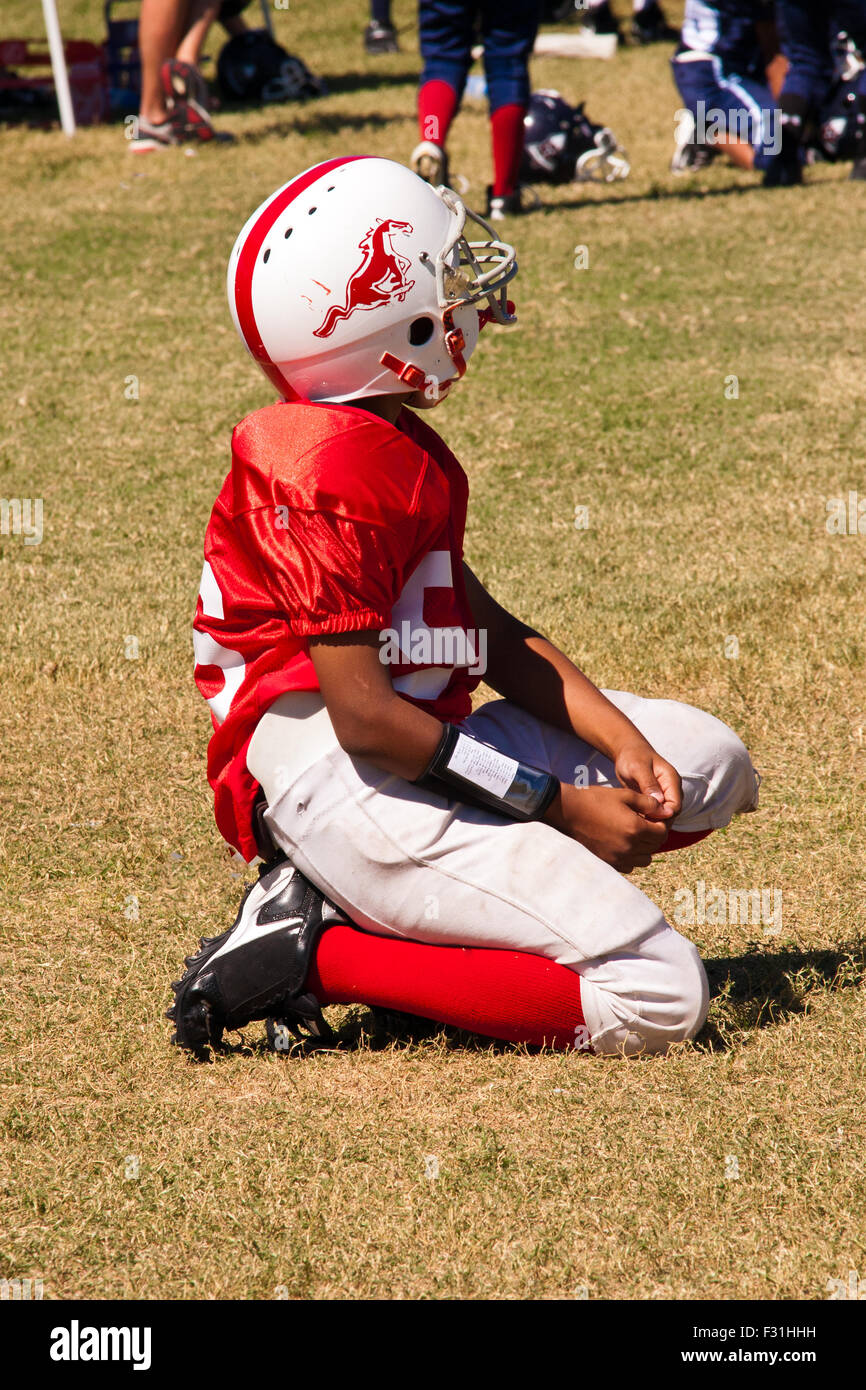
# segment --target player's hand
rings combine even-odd
[[[628,874],[636,867],[648,866],[667,838],[670,827],[660,820],[658,802],[652,796],[627,788],[601,787],[577,787],[562,783],[559,795],[551,807],[550,822],[563,832],[586,846],[592,853],[624,874]]]
[[[674,767],[659,755],[645,739],[640,737],[626,741],[619,749],[614,764],[617,778],[622,786],[652,797],[657,807],[650,815],[651,819],[672,820],[682,808],[682,786],[680,776]]]

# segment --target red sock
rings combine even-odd
[[[677,832],[672,830],[663,846],[656,853],[666,852],[687,847],[702,840],[712,833],[711,829],[692,832]]]
[[[444,147],[450,125],[456,113],[459,103],[459,94],[449,83],[439,79],[434,79],[423,84],[419,89],[418,102],[419,127],[422,140],[429,141],[439,146]]]
[[[322,1004],[357,1002],[407,1012],[498,1039],[568,1050],[588,1043],[583,1015],[580,1000],[580,978],[574,971],[535,955],[505,950],[438,946],[375,935],[345,926],[333,926],[321,936],[306,985]]]
[[[527,107],[517,104],[509,104],[496,109],[491,115],[494,174],[492,189],[493,196],[507,196],[515,191],[519,169],[524,146],[524,118]]]

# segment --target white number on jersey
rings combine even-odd
[[[224,684],[221,690],[206,700],[217,722],[222,723],[228,715],[232,699],[244,680],[246,664],[241,654],[220,644],[210,635],[194,630],[193,639],[195,666],[212,666],[222,670],[224,677]],[[211,566],[205,560],[203,568],[200,591],[204,616],[222,618],[224,614],[223,598]]]
[[[425,634],[429,642],[428,651],[460,651],[461,628],[446,628],[432,629],[425,623],[423,615],[425,590],[430,588],[453,589],[451,555],[448,550],[436,550],[428,553],[413,572],[392,611],[392,626],[401,637],[407,629],[413,642],[418,634]],[[453,664],[432,666],[393,679],[394,688],[416,699],[433,700],[445,689],[455,669]],[[401,641],[401,656],[404,664],[409,664],[412,659],[410,651],[405,650]]]

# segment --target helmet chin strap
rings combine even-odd
[[[414,390],[422,389],[426,381],[426,374],[418,366],[401,360],[391,353],[386,351],[380,358],[380,364],[395,373],[398,379]]]
[[[462,330],[454,324],[453,317],[455,311],[465,306],[462,301],[444,308],[442,316],[442,321],[445,332],[444,340],[445,346],[456,370],[456,376],[448,381],[458,380],[466,373],[467,363],[464,354],[466,346],[465,337]],[[427,383],[427,374],[416,365],[402,360],[386,350],[380,358],[381,365],[394,372],[399,379],[415,390],[423,389]],[[478,311],[480,324],[494,317],[490,310]],[[486,320],[484,314],[489,316]]]
[[[479,310],[479,331],[492,322],[500,322],[493,310],[489,307]],[[516,316],[515,305],[513,301],[507,299],[506,304],[506,313],[513,322]]]
[[[467,364],[463,355],[466,346],[464,334],[460,328],[454,325],[453,316],[455,309],[463,306],[459,303],[447,307],[443,312],[442,319],[445,330],[445,346],[456,369],[458,379],[464,375],[467,369]]]

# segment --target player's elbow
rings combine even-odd
[[[379,765],[388,747],[387,732],[378,720],[372,718],[367,714],[349,707],[336,711],[330,711],[335,735],[340,746],[349,757]]]
[[[367,735],[362,730],[350,735],[338,735],[338,740],[343,751],[354,760],[359,760],[379,765],[382,757],[382,745],[378,740]]]
[[[336,738],[344,752],[352,759],[361,761],[409,781],[415,781],[429,764],[441,736],[441,725],[438,720],[417,710],[395,695],[392,700],[384,699],[363,708],[348,706],[331,716]]]

